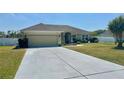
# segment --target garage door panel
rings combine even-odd
[[[29,42],[29,47],[34,47],[47,46],[57,46],[58,44],[58,37],[56,36],[28,36]]]

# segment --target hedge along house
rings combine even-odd
[[[78,40],[82,40],[89,37],[89,32],[81,29],[76,28],[71,26],[65,25],[59,25],[45,24],[41,23],[30,27],[28,27],[24,29],[20,30],[23,34],[24,37],[25,35],[28,39],[28,46],[30,47],[34,47],[49,46],[56,46],[64,44],[68,44],[73,43],[75,39]]]

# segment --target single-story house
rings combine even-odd
[[[114,34],[109,30],[107,30],[105,31],[98,36],[98,38],[102,43],[102,41],[105,42],[115,42],[115,41],[120,39],[118,38],[116,38]],[[122,35],[122,39],[124,42],[124,31]]]
[[[111,31],[107,30],[104,31],[104,32],[99,35],[99,36],[104,37],[113,37],[113,35]]]
[[[27,39],[28,37],[28,46],[31,47],[49,46],[56,46],[60,45],[65,44],[73,43],[75,39],[78,39],[83,40],[84,38],[88,38],[89,36],[89,32],[81,29],[66,25],[61,25],[45,24],[41,23],[39,24],[25,28],[21,30],[20,30],[23,34],[24,37],[25,35]]]

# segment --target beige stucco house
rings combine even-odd
[[[66,25],[59,25],[45,24],[41,23],[39,24],[25,28],[21,30],[20,30],[23,34],[24,37],[25,35],[28,39],[28,46],[31,47],[49,46],[56,46],[60,45],[65,44],[73,43],[75,39],[78,39],[83,40],[84,38],[88,38],[89,36],[89,32],[81,29]]]

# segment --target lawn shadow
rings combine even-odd
[[[26,48],[21,48],[17,46],[16,46],[12,49],[15,50],[20,49],[24,49]]]
[[[41,48],[51,48],[60,47],[62,46],[44,46],[38,47],[34,47],[22,48],[18,47],[20,46],[16,46],[12,49],[14,50],[21,49],[34,49],[38,48],[36,49]]]
[[[124,47],[119,48],[121,47],[113,47],[112,49],[120,50],[124,50]]]

